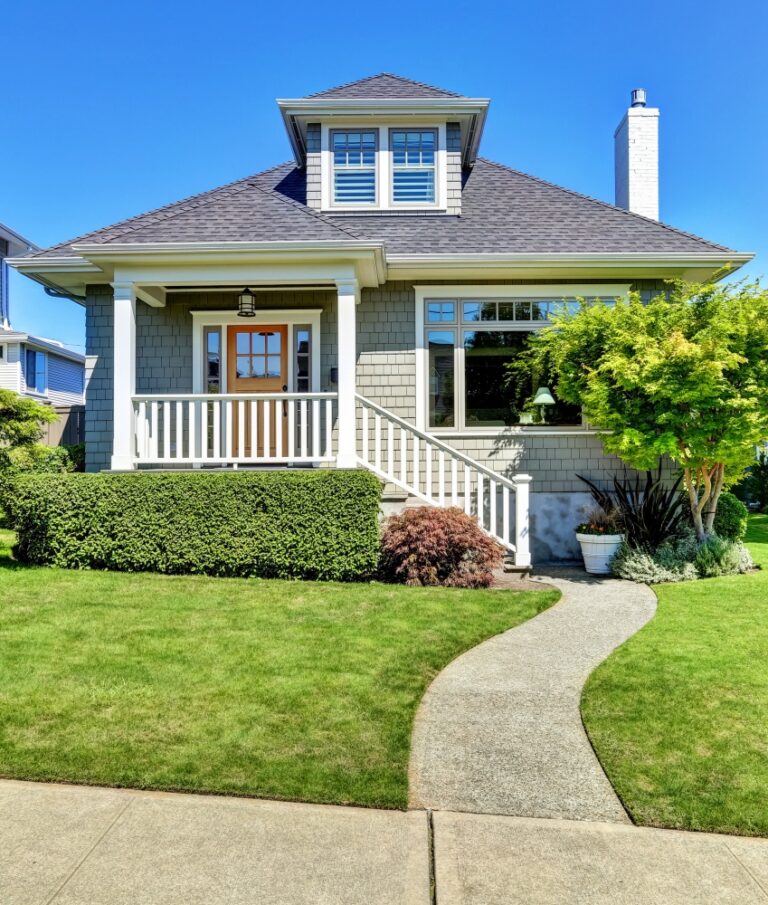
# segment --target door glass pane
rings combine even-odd
[[[455,373],[454,358],[454,331],[428,331],[427,340],[429,363],[429,380],[428,391],[429,423],[430,427],[455,427],[454,400]]]
[[[250,341],[251,333],[241,331],[236,334],[236,350],[238,354],[248,354],[250,351]]]
[[[281,333],[269,333],[267,336],[267,352],[275,354],[279,354],[281,350]]]
[[[269,356],[267,359],[267,377],[280,377],[281,371],[281,359],[279,355],[277,356]]]
[[[237,356],[237,378],[247,378],[251,376],[251,359],[247,356]]]

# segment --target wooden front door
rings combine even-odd
[[[288,391],[288,325],[234,325],[227,328],[227,392],[232,393],[279,393]],[[239,405],[233,405],[232,425],[234,450],[239,450],[241,430],[243,434],[245,456],[254,458],[263,454],[267,448],[271,457],[286,456],[288,438],[286,406],[282,403],[270,403],[266,400],[262,403]],[[264,412],[269,403],[269,414]],[[255,440],[257,448],[252,448]]]

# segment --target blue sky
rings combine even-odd
[[[162,2],[30,2],[4,8],[0,29],[5,86],[0,154],[0,220],[40,245],[52,244],[274,165],[291,156],[273,99],[298,96],[381,71],[390,71],[474,96],[493,98],[481,154],[603,200],[613,201],[613,134],[633,87],[646,87],[650,104],[661,108],[661,219],[736,249],[757,252],[757,259],[741,273],[754,276],[768,272],[768,117],[765,113],[768,11],[763,0],[724,4],[706,0],[651,0],[637,5],[598,0],[485,3],[423,2],[415,7],[354,3]],[[59,339],[83,350],[84,311],[72,302],[50,300],[37,285],[16,274],[12,284],[11,312],[14,327]]]

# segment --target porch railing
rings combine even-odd
[[[526,567],[530,565],[529,540],[529,486],[532,478],[526,474],[516,475],[510,480],[460,452],[435,436],[422,431],[384,408],[357,394],[360,425],[360,463],[381,477],[431,505],[459,507],[476,517],[482,529],[515,554],[515,564]]]
[[[334,427],[337,393],[260,393],[256,394],[159,394],[133,396],[135,459],[138,465],[308,464],[334,461]]]

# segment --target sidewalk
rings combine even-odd
[[[432,841],[426,811],[395,812],[205,796],[180,795],[0,781],[0,902],[4,905],[324,905],[617,905],[764,905],[768,902],[768,841],[637,828],[626,825],[434,812]],[[436,878],[435,899],[430,898],[430,873]]]

